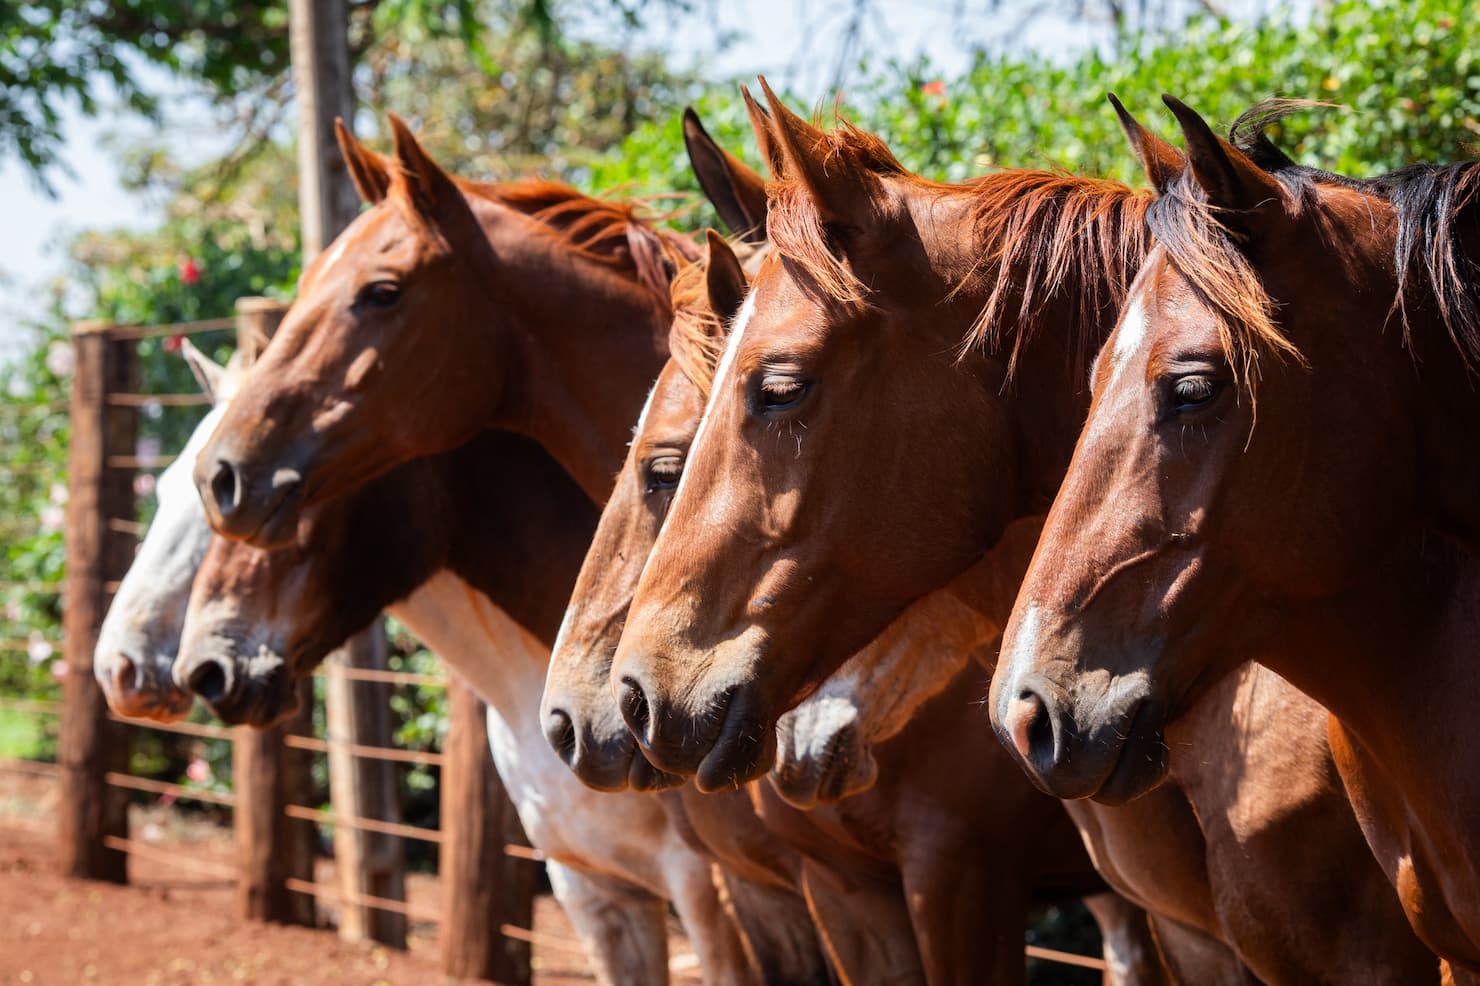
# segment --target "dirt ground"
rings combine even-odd
[[[232,983],[289,984],[423,984],[453,982],[440,973],[435,925],[413,924],[409,950],[402,952],[375,945],[342,943],[333,931],[240,922],[234,918],[234,889],[230,880],[153,858],[131,857],[128,887],[72,880],[59,876],[49,819],[55,814],[56,786],[51,780],[0,773],[0,984],[133,986],[206,986]],[[131,818],[133,837],[188,857],[230,863],[231,833],[220,826],[188,820],[160,805],[135,808]],[[554,901],[547,896],[537,899],[534,931],[549,943],[533,946],[536,985],[565,986],[593,981],[583,956],[570,948],[575,936]],[[434,876],[411,875],[407,892],[413,909],[435,913],[438,893]],[[675,982],[688,981],[693,957],[676,931],[672,944]],[[324,861],[315,880],[332,883],[332,862]],[[333,910],[320,904],[321,921],[332,922]]]

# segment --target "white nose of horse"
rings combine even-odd
[[[125,701],[132,697],[136,689],[137,677],[137,667],[134,661],[125,654],[120,653],[113,656],[109,677],[109,685],[115,701]]]

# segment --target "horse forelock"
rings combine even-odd
[[[767,236],[779,253],[805,273],[825,296],[845,306],[866,306],[868,289],[838,256],[835,245],[830,243],[826,225],[811,188],[803,176],[783,174],[768,186]],[[812,151],[828,175],[828,181],[850,181],[870,196],[882,191],[879,179],[885,175],[925,184],[932,184],[906,170],[880,138],[841,118],[836,128],[823,132]]]
[[[674,319],[669,338],[670,354],[682,373],[696,388],[706,403],[726,343],[728,328],[724,318],[714,311],[709,302],[707,282],[707,260],[700,259],[681,268],[673,280],[670,291]],[[762,251],[738,239],[729,240],[731,248],[743,264],[749,265]]]
[[[1236,378],[1253,383],[1257,378],[1258,360],[1265,354],[1302,359],[1300,353],[1274,321],[1274,306],[1257,271],[1188,169],[1152,204],[1147,214],[1148,226],[1168,261],[1217,320],[1220,339]]]
[[[1475,208],[1480,188],[1480,162],[1470,161],[1446,165],[1416,164],[1366,180],[1297,164],[1269,140],[1266,129],[1292,113],[1325,103],[1274,98],[1257,104],[1241,115],[1229,132],[1232,144],[1279,181],[1286,194],[1285,206],[1292,215],[1309,214],[1319,221],[1328,221],[1321,192],[1341,188],[1387,201],[1396,213],[1393,249],[1398,284],[1390,313],[1398,314],[1410,350],[1415,310],[1431,299],[1450,341],[1471,373],[1480,373],[1480,298],[1476,297],[1479,270],[1462,242],[1465,223],[1472,225],[1471,235],[1480,234]],[[1250,265],[1211,207],[1185,173],[1175,184],[1167,205],[1158,202],[1149,215],[1153,234],[1168,245],[1170,260],[1219,315],[1226,346],[1236,347],[1245,371],[1252,372],[1251,359],[1261,352],[1300,356],[1273,321],[1273,308]],[[1326,235],[1332,250],[1350,249],[1347,237]]]

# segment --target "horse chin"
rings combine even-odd
[[[156,695],[141,693],[131,693],[127,695],[109,695],[109,703],[114,712],[125,718],[155,721],[161,723],[179,722],[187,717],[193,705],[193,695],[172,690],[166,694]]]
[[[715,793],[738,789],[767,773],[775,762],[777,742],[775,725],[741,714],[732,708],[718,739],[700,762],[695,777],[696,786],[703,793]]]
[[[646,793],[654,793],[679,788],[687,782],[686,777],[661,770],[653,766],[634,745],[634,750],[627,776],[627,785],[631,790]]]
[[[821,756],[782,757],[768,775],[768,780],[781,798],[795,808],[805,811],[814,809],[821,804],[837,802],[871,789],[878,780],[878,765],[869,746],[858,739],[854,731],[848,730],[835,735],[828,743]]]
[[[215,703],[207,703],[211,712],[224,722],[233,725],[245,725],[260,729],[267,729],[291,717],[298,711],[299,699],[295,685],[286,674],[276,674],[268,678],[248,678],[229,696]]]
[[[1168,748],[1160,725],[1150,726],[1147,706],[1143,704],[1135,719],[1113,767],[1091,799],[1110,806],[1119,806],[1143,796],[1158,787],[1169,774]]]

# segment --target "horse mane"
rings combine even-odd
[[[1065,292],[1067,284],[1077,284],[1075,358],[1082,370],[1100,343],[1102,314],[1119,308],[1130,280],[1149,247],[1144,218],[1152,196],[1113,181],[1080,177],[1057,171],[1009,169],[956,185],[931,181],[907,171],[878,137],[845,122],[824,134],[827,173],[849,175],[867,186],[887,176],[942,194],[973,198],[972,220],[981,250],[978,261],[950,296],[977,289],[987,293],[983,308],[961,340],[961,355],[980,345],[999,352],[1011,342],[1008,375],[1015,369],[1022,350],[1046,322],[1047,302]],[[772,185],[767,232],[779,251],[804,271],[829,298],[846,305],[868,307],[869,290],[840,260],[832,237],[800,179],[784,179]]]
[[[1445,165],[1415,164],[1372,181],[1398,212],[1398,226],[1394,249],[1399,283],[1394,308],[1400,315],[1406,337],[1411,335],[1410,307],[1415,293],[1431,297],[1452,343],[1471,372],[1480,375],[1480,300],[1475,296],[1480,284],[1480,265],[1470,256],[1460,232],[1467,226],[1472,237],[1480,234],[1480,216],[1474,205],[1480,186],[1480,160]]]
[[[1445,165],[1412,165],[1379,177],[1360,179],[1297,164],[1267,138],[1267,129],[1290,114],[1314,106],[1331,105],[1303,100],[1273,99],[1258,103],[1240,116],[1230,130],[1230,142],[1282,185],[1292,215],[1319,210],[1321,186],[1341,187],[1386,200],[1396,212],[1394,256],[1398,282],[1392,310],[1400,315],[1405,343],[1411,347],[1411,309],[1431,297],[1453,345],[1470,371],[1480,372],[1480,300],[1474,296],[1480,269],[1470,258],[1455,229],[1478,218],[1472,208],[1480,183],[1480,161]],[[1218,316],[1225,349],[1236,357],[1236,368],[1247,374],[1255,371],[1260,352],[1303,359],[1274,321],[1273,306],[1255,270],[1188,171],[1178,178],[1147,214],[1151,231],[1195,290]]]
[[[1008,369],[1010,378],[1025,347],[1043,327],[1050,302],[1068,290],[1065,285],[1077,285],[1074,307],[1074,367],[1082,373],[1103,339],[1104,314],[1118,312],[1125,299],[1128,286],[1149,248],[1146,218],[1152,195],[1117,182],[1051,171],[1011,169],[978,178],[966,187],[976,200],[973,217],[982,254],[971,274],[957,287],[956,294],[973,287],[987,290],[985,304],[962,342],[962,353],[979,344],[1000,353],[1012,338]]]
[[[565,184],[544,179],[526,179],[504,182],[484,182],[453,178],[463,195],[503,205],[549,228],[565,248],[586,259],[611,267],[635,279],[665,306],[669,305],[669,286],[678,268],[697,259],[700,253],[693,241],[682,235],[655,227],[642,199],[626,202],[589,196]]]
[[[707,285],[707,259],[699,259],[682,267],[671,284],[671,301],[674,317],[669,337],[670,356],[684,375],[699,391],[703,400],[707,401],[727,339],[730,326],[709,304]],[[736,237],[727,241],[743,265],[752,260],[761,249]]]

